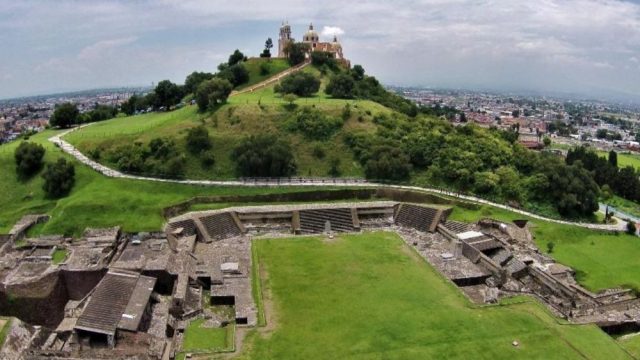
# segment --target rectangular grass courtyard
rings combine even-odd
[[[266,309],[267,325],[252,332],[245,338],[240,358],[247,359],[510,359],[516,358],[539,359],[619,359],[632,358],[618,344],[594,325],[569,325],[551,316],[542,305],[528,298],[518,298],[507,304],[492,306],[477,306],[470,303],[455,286],[448,282],[394,233],[378,232],[353,235],[343,235],[331,240],[321,237],[300,237],[285,239],[253,240],[254,259],[260,276],[254,287],[260,310]]]

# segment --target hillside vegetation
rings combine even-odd
[[[281,83],[231,97],[220,106],[203,111],[194,106],[187,106],[179,110],[112,119],[69,134],[66,139],[95,160],[125,172],[159,177],[226,180],[246,176],[363,177],[375,180],[452,188],[529,209],[554,217],[588,218],[597,208],[598,187],[589,173],[579,165],[569,166],[553,155],[533,153],[518,145],[513,132],[479,128],[473,125],[453,126],[445,120],[434,117],[428,108],[423,115],[409,102],[384,90],[375,78],[365,75],[361,66],[348,70],[325,61],[302,69],[307,76],[291,75],[292,83],[286,77]],[[198,132],[206,138],[194,147],[187,144],[190,131],[199,127]],[[259,68],[266,60],[249,59],[243,66],[250,69]],[[297,93],[295,84],[301,84],[300,94],[308,94],[310,89],[318,91],[306,97],[297,97],[284,92]],[[274,142],[272,149],[252,148],[246,144],[263,144]],[[319,86],[304,87],[307,78],[319,80]],[[250,83],[255,83],[255,71],[251,70]],[[254,172],[250,169],[268,169]]]

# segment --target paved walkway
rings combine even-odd
[[[402,190],[408,190],[425,192],[453,197],[459,199],[479,204],[484,204],[513,212],[529,217],[559,224],[574,225],[586,228],[611,231],[626,231],[626,222],[620,220],[615,224],[610,225],[575,222],[553,219],[549,218],[501,204],[472,196],[459,194],[439,189],[413,186],[391,185],[367,182],[355,179],[345,179],[344,181],[336,182],[319,179],[281,179],[277,182],[265,180],[245,181],[237,180],[227,181],[205,180],[178,180],[129,175],[107,167],[92,160],[78,150],[72,145],[63,139],[64,135],[91,125],[87,124],[69,130],[49,138],[50,141],[85,165],[106,176],[116,178],[122,178],[139,180],[191,185],[210,186],[246,186],[250,187],[267,186],[279,187],[288,186],[334,187],[338,185],[350,187],[375,188],[384,187]]]

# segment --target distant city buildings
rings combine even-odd
[[[632,104],[619,104],[593,100],[570,100],[545,96],[529,96],[487,93],[459,90],[440,90],[416,88],[403,88],[397,87],[392,90],[424,107],[454,109],[447,112],[449,121],[459,123],[463,120],[475,123],[479,126],[516,130],[519,134],[519,141],[528,148],[541,148],[540,144],[544,136],[554,137],[554,142],[576,145],[585,144],[604,149],[618,148],[636,151],[640,148],[640,107]]]
[[[56,105],[67,102],[73,103],[77,105],[81,113],[89,111],[100,105],[118,106],[135,93],[142,93],[148,91],[147,87],[133,89],[92,90],[72,93],[28,97],[4,100],[0,100],[0,143],[11,141],[25,133],[41,131],[45,129],[54,110]]]

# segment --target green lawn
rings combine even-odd
[[[256,333],[246,339],[240,359],[469,359],[513,359],[517,358],[538,359],[619,359],[630,358],[615,342],[595,326],[567,325],[554,318],[539,304],[532,300],[501,306],[476,307],[471,305],[455,286],[444,279],[412,250],[408,249],[396,234],[379,232],[345,236],[329,241],[322,238],[305,238],[258,240],[253,242],[261,271],[263,292],[272,296],[274,329]],[[517,347],[511,345],[514,340],[521,344]]]
[[[617,156],[618,163],[618,167],[621,168],[628,166],[631,166],[637,169],[640,169],[640,155],[636,154],[621,153],[619,152]],[[597,151],[600,156],[608,158],[608,152],[602,151]]]
[[[536,243],[542,251],[546,251],[548,242],[555,242],[555,247],[552,256],[560,262],[577,270],[579,274],[578,278],[582,285],[594,291],[620,286],[631,287],[640,290],[640,279],[637,274],[640,267],[640,238],[622,233],[618,235],[604,232],[593,231],[575,226],[560,225],[544,221],[530,219],[534,226],[533,231]],[[481,206],[476,211],[456,206],[450,218],[456,220],[470,222],[476,221],[484,217],[489,217],[505,221],[510,221],[523,218],[523,216],[510,212],[486,206]]]
[[[65,249],[56,249],[52,257],[52,263],[55,265],[62,263],[66,258],[68,254],[68,251]]]
[[[187,327],[184,335],[183,350],[188,352],[191,351],[223,351],[233,347],[233,330],[229,330],[234,326],[229,326],[222,328],[209,328],[203,327],[204,319],[198,319],[191,322]]]
[[[42,187],[43,179],[38,175],[25,182],[18,181],[15,174],[13,154],[19,142],[0,145],[0,193],[4,195],[0,196],[0,233],[7,233],[21,216],[31,213],[47,213],[51,215],[51,220],[38,229],[40,233],[78,235],[87,227],[105,227],[118,225],[122,226],[124,231],[158,231],[164,222],[162,215],[163,208],[199,195],[248,195],[299,191],[303,188],[288,188],[206,187],[110,178],[101,175],[87,167],[80,164],[50,143],[47,138],[53,135],[55,131],[46,131],[35,136],[30,139],[46,147],[45,161],[51,162],[61,156],[76,163],[76,184],[70,195],[61,199],[46,199]]]
[[[236,89],[238,90],[252,86],[277,74],[290,68],[290,66],[287,59],[279,58],[252,58],[243,63],[249,74],[249,82],[243,84]],[[269,71],[267,74],[262,75],[260,71],[262,64],[266,64]]]
[[[629,352],[636,358],[640,358],[640,336],[636,336],[628,338],[622,340],[618,340],[622,347],[626,349]]]

